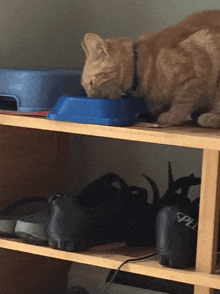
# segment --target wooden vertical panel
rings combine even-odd
[[[194,294],[215,294],[215,290],[213,289],[207,288],[209,287],[195,286],[194,289]]]
[[[0,252],[0,294],[29,294],[52,293],[54,291],[59,289],[60,293],[64,293],[67,285],[67,277],[68,271],[70,267],[70,262],[62,260],[39,256],[31,254],[20,252],[1,249]]]
[[[69,144],[68,139],[69,135],[65,133],[61,133],[12,127],[1,126],[0,139],[0,207],[18,198],[22,198],[28,195],[48,195],[56,193],[62,190],[68,189],[69,183],[69,159],[68,152]]]
[[[202,178],[200,200],[199,222],[198,231],[197,257],[196,260],[196,270],[207,273],[212,273],[216,270],[217,252],[218,235],[219,221],[219,190],[220,180],[219,176],[220,152],[216,150],[204,150],[203,153]],[[213,294],[215,290],[204,287],[195,286],[194,294]]]
[[[68,190],[69,186],[69,135],[65,133],[61,133],[21,128],[4,126],[0,126],[0,210],[10,202],[27,196],[44,195],[50,195],[62,191]],[[51,291],[57,288],[64,292],[66,284],[67,274],[69,267],[69,262],[56,259],[2,249],[0,249],[0,294],[28,294],[30,293],[37,294]]]

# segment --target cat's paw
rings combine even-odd
[[[158,118],[157,122],[160,124],[166,125],[170,125],[177,126],[183,124],[184,120],[176,115],[176,114],[173,113],[168,111],[169,112],[165,112],[161,114]]]
[[[201,115],[200,115],[197,121],[198,124],[203,127],[212,128],[220,128],[220,114],[212,113],[205,113]]]

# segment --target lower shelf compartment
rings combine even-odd
[[[120,271],[116,276],[113,282],[113,284],[123,285],[126,286],[135,287],[139,289],[155,291],[157,291],[161,293],[180,294],[193,294],[194,290],[194,285],[167,280],[162,279],[153,277],[146,276]],[[109,282],[115,272],[115,270],[110,270],[109,274],[106,280],[108,282]]]
[[[101,267],[112,269],[117,269],[125,260],[143,256],[153,253],[156,249],[152,248],[142,248],[138,247],[132,248],[123,243],[115,243],[94,247],[87,251],[78,253],[63,251],[44,246],[35,245],[24,243],[18,239],[12,239],[0,238],[0,248],[19,251],[54,258]],[[196,272],[195,269],[188,269],[180,270],[161,266],[157,260],[157,256],[154,256],[146,260],[126,263],[120,270],[123,271],[137,274],[180,282],[195,285],[205,286],[216,289],[220,289],[220,274],[207,274],[200,272]]]

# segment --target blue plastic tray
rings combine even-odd
[[[39,69],[35,68],[2,68],[0,70],[0,110],[8,110],[24,112],[50,111],[56,103],[61,95],[65,94],[72,95],[86,95],[84,90],[81,85],[81,79],[82,69],[77,67],[69,68],[43,68]]]
[[[113,125],[124,125],[128,126],[134,124],[139,114],[146,113],[147,109],[142,99],[132,97],[116,99],[98,98],[85,97],[77,96],[72,96],[62,95],[59,99],[54,107],[52,112],[47,114],[47,118],[51,120],[55,120],[64,121],[86,123],[92,124]]]

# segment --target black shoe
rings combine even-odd
[[[193,174],[189,176],[181,178],[172,183],[160,201],[160,208],[157,215],[156,226],[156,246],[160,264],[175,268],[184,268],[194,266],[196,254],[197,234],[199,203],[199,199],[197,199],[192,203],[187,196],[190,186],[195,185],[199,185],[202,179],[196,178]],[[181,195],[175,192],[181,188]]]
[[[94,181],[87,186],[79,196],[73,197],[70,195],[64,195],[58,198],[53,202],[51,218],[49,226],[49,244],[53,247],[69,251],[84,251],[91,247],[98,245],[115,242],[126,241],[129,246],[151,246],[155,245],[155,223],[156,213],[154,208],[156,202],[150,206],[147,201],[147,193],[145,189],[136,187],[129,187],[120,177],[113,173],[109,173]],[[113,183],[119,184],[120,188],[116,188]],[[151,181],[146,177],[153,186]]]
[[[153,193],[153,200],[151,205],[148,201],[148,195],[147,191],[143,188],[141,188],[134,186],[129,187],[131,195],[128,199],[127,204],[127,216],[128,226],[127,231],[126,242],[128,246],[155,247],[156,243],[156,217],[158,209],[159,197],[159,191],[157,186],[153,180],[149,177],[143,174],[143,176],[147,179],[151,186]]]
[[[115,174],[109,173],[94,181],[87,186],[79,196],[75,197],[65,194],[53,201],[51,219],[48,229],[49,233],[49,245],[55,248],[70,251],[83,251],[94,246],[108,243],[124,241],[125,239],[127,225],[126,220],[125,200],[127,196],[124,189],[123,189],[126,185],[122,179]],[[119,183],[121,190],[111,184],[115,182]]]
[[[50,218],[50,214],[51,204],[48,203],[48,197],[35,196],[37,197],[28,197],[18,200],[13,203],[9,205],[3,210],[0,213],[0,236],[7,237],[19,237],[23,239],[28,242],[38,244],[47,242],[47,228]],[[15,216],[11,215],[14,210],[20,206],[26,205],[29,203],[33,203],[36,202],[46,202],[46,208],[42,211],[27,215],[17,215]]]

